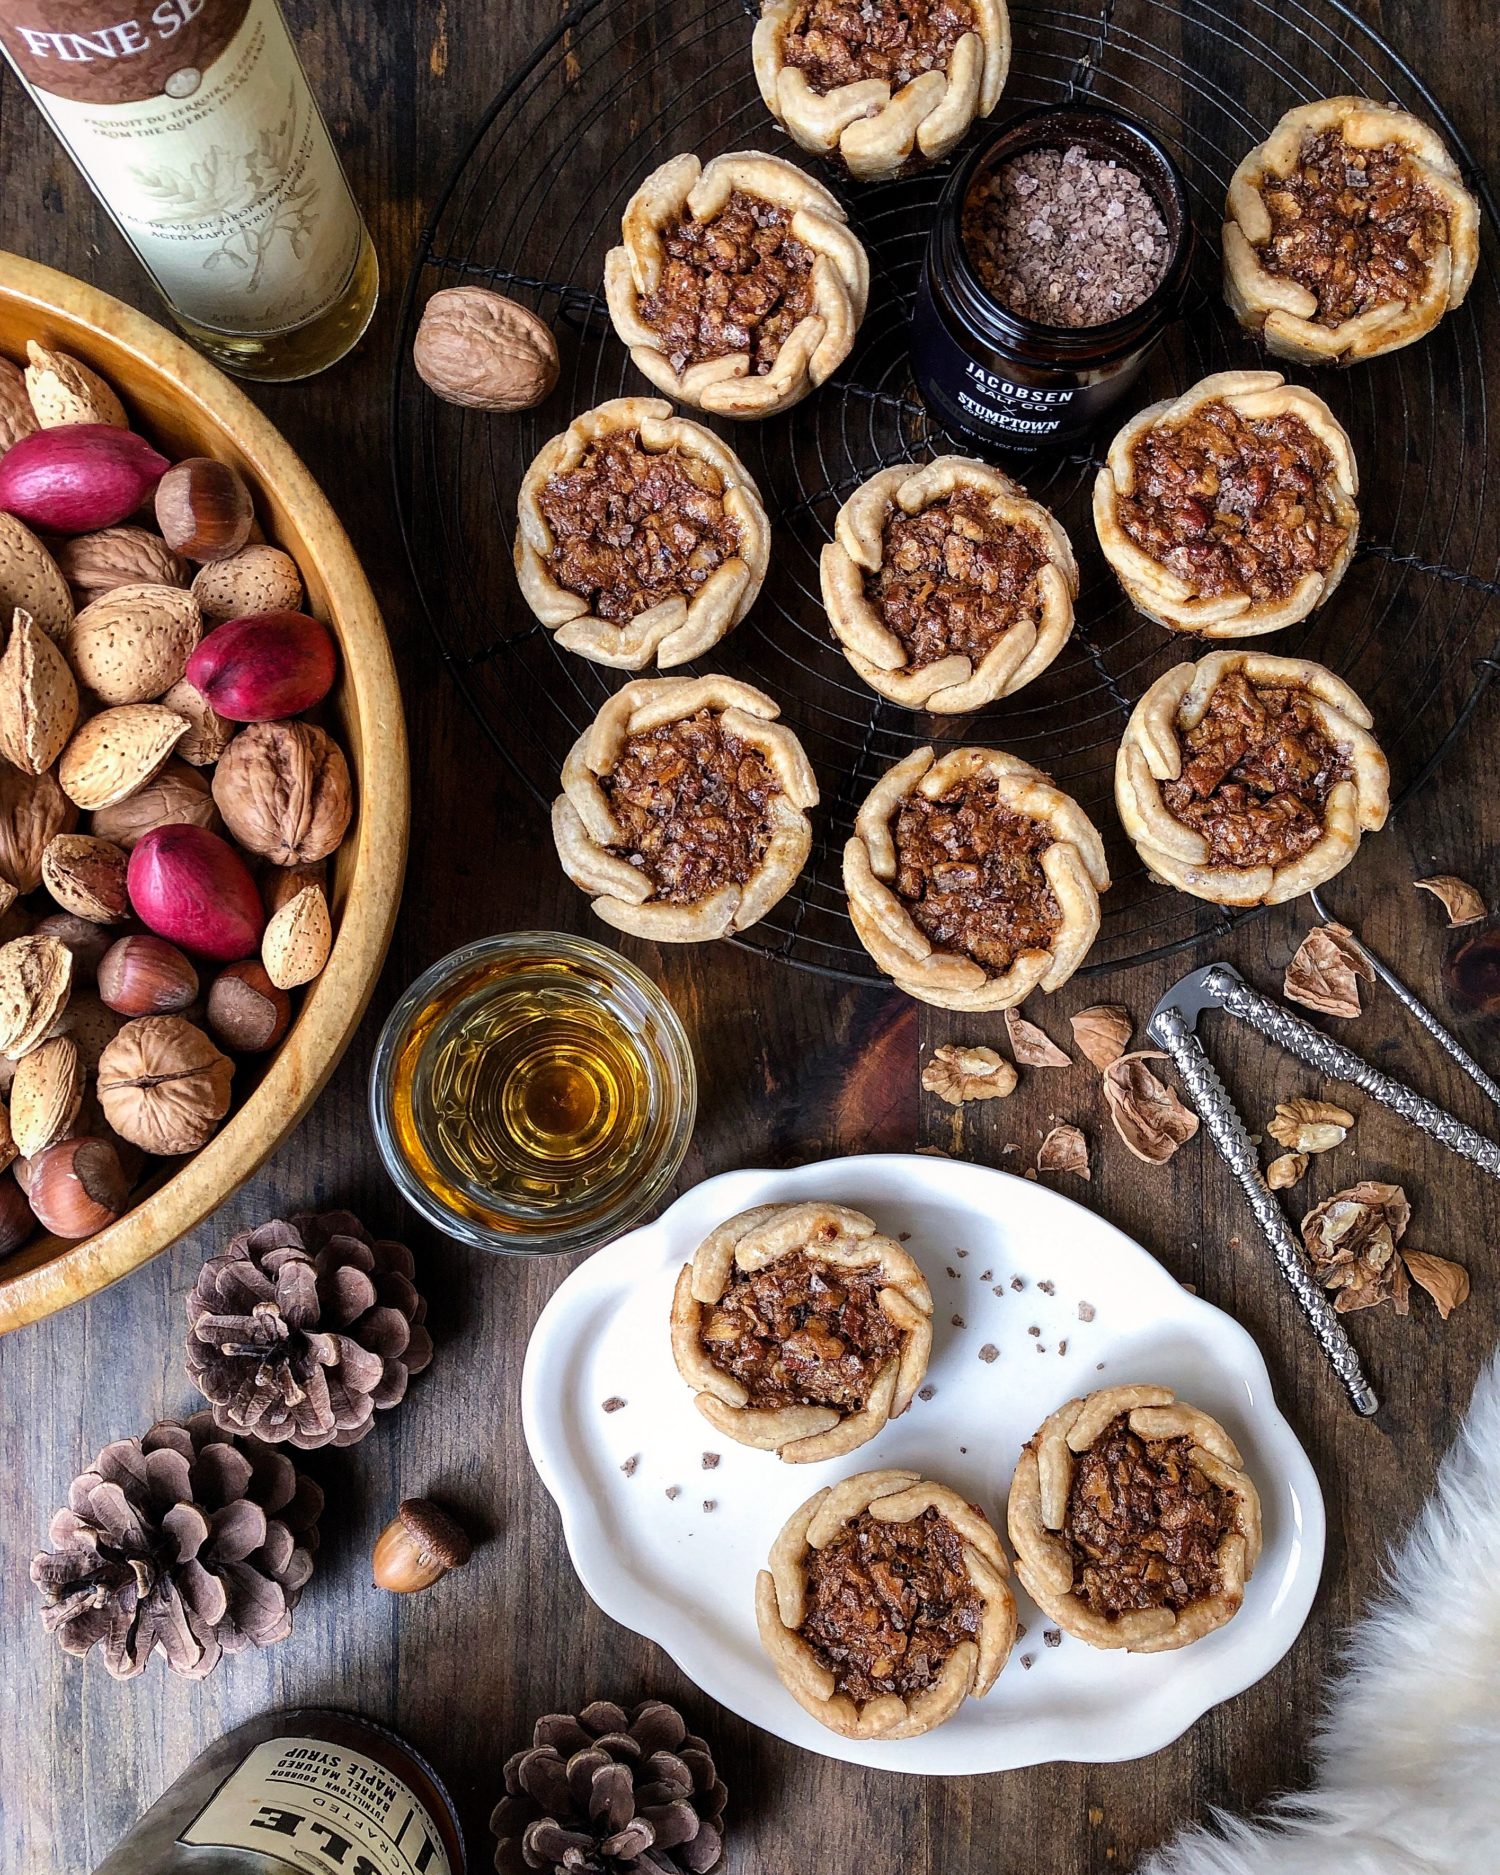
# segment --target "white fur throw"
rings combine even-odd
[[[1331,1687],[1316,1749],[1316,1777],[1310,1789],[1277,1799],[1264,1820],[1250,1825],[1218,1814],[1212,1828],[1187,1830],[1143,1866],[1139,1875],[1491,1875],[1500,1870],[1500,1355],[1483,1372],[1463,1429],[1439,1471],[1437,1487],[1418,1524],[1390,1561],[1384,1590],[1349,1637],[1343,1668]]]

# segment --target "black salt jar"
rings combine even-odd
[[[925,257],[912,319],[912,366],[919,394],[942,426],[990,447],[1030,450],[1071,445],[1086,435],[1130,387],[1150,350],[1183,310],[1192,258],[1193,236],[1182,175],[1164,148],[1143,127],[1104,107],[1089,105],[1038,109],[1015,119],[975,148],[950,177],[939,202]],[[1111,159],[1138,175],[1161,213],[1170,246],[1165,272],[1149,296],[1131,311],[1105,324],[1079,327],[1050,326],[1017,315],[998,302],[981,283],[962,237],[963,210],[972,188],[1000,166],[1027,151],[1076,147],[1095,158]]]

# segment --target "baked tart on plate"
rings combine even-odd
[[[894,1740],[925,1733],[949,1718],[968,1696],[983,1697],[994,1683],[1016,1640],[1016,1611],[1000,1537],[980,1511],[951,1489],[903,1469],[862,1473],[816,1493],[787,1520],[756,1583],[756,1611],[760,1637],[786,1689],[818,1721],[843,1737]]]
[[[764,0],[752,43],[755,73],[766,107],[802,148],[841,159],[852,175],[864,179],[890,178],[913,161],[936,161],[950,152],[977,117],[989,116],[998,102],[1011,64],[1011,30],[1004,0]]]
[[[909,708],[944,714],[974,711],[1021,688],[1052,663],[1070,636],[1079,576],[1067,535],[1051,514],[1001,471],[985,463],[945,455],[918,467],[899,465],[880,471],[853,493],[837,514],[833,540],[823,548],[820,567],[822,594],[834,633],[854,669],[878,693]]]
[[[1478,263],[1480,208],[1440,137],[1421,121],[1396,107],[1359,97],[1337,97],[1293,108],[1238,166],[1229,186],[1223,241],[1225,298],[1241,324],[1263,336],[1273,354],[1304,362],[1355,362],[1398,349],[1422,337],[1466,297]]]
[[[819,794],[806,754],[769,697],[741,681],[711,676],[634,679],[608,700],[566,758],[551,823],[563,870],[592,899],[595,913],[613,927],[660,942],[700,942],[745,929],[769,912],[796,880],[811,848],[808,814]]]
[[[1318,663],[1248,651],[1223,651],[1174,667],[1149,688],[1130,717],[1117,757],[1115,792],[1121,822],[1151,874],[1193,896],[1234,907],[1278,903],[1308,892],[1336,874],[1354,857],[1362,834],[1383,827],[1389,808],[1389,767],[1371,731],[1372,716],[1347,684]]]
[[[1177,1649],[1222,1626],[1238,1612],[1262,1546],[1260,1498],[1232,1439],[1217,1421],[1160,1386],[1118,1386],[1069,1402],[1049,1417],[1023,1451],[1009,1494],[1008,1525],[1020,1583],[1058,1627],[1095,1647],[1143,1653]]]
[[[761,588],[770,554],[770,530],[756,484],[736,455],[705,427],[680,417],[661,399],[625,396],[583,413],[538,452],[521,482],[514,558],[525,601],[563,646],[595,662],[629,670],[678,665],[702,655],[746,615]]]
[[[671,1313],[673,1355],[682,1378],[695,1389],[697,1407],[716,1429],[742,1444],[774,1451],[786,1462],[806,1463],[841,1455],[867,1442],[908,1407],[925,1374],[931,1343],[932,1294],[914,1259],[865,1214],[839,1205],[809,1202],[755,1207],[728,1220],[707,1237],[678,1277]]]
[[[678,155],[652,173],[632,197],[622,219],[622,242],[605,259],[605,290],[611,321],[636,365],[655,386],[676,400],[728,418],[759,418],[788,408],[826,380],[848,354],[865,311],[869,282],[868,260],[834,195],[789,161],[756,152],[734,152],[702,164],[695,154]]]
[[[1003,1009],[1019,1004],[1032,989],[1055,990],[1077,970],[1098,932],[1101,894],[1110,883],[1102,839],[1080,806],[1041,773],[1015,756],[983,748],[960,748],[941,755],[925,746],[895,765],[876,783],[859,811],[843,857],[844,882],[855,932],[874,961],[903,991],[929,1004],[968,1011]]]
[[[1247,638],[1292,625],[1326,602],[1350,565],[1358,534],[1358,474],[1348,437],[1321,398],[1269,371],[1229,371],[1208,376],[1178,398],[1149,407],[1127,423],[1114,439],[1095,484],[1093,510],[1100,545],[1136,609],[1168,628],[1210,637]]]

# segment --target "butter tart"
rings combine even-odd
[[[1143,410],[1116,435],[1095,484],[1093,509],[1100,545],[1135,607],[1169,629],[1226,639],[1255,636],[1294,624],[1327,601],[1350,565],[1358,535],[1358,475],[1349,439],[1325,403],[1311,391],[1288,384],[1274,371],[1231,371],[1208,376],[1179,397]]]
[[[853,176],[883,180],[915,161],[936,161],[950,152],[977,117],[989,116],[999,101],[1011,63],[1011,30],[1005,0],[764,0],[752,43],[754,69],[766,107],[801,147],[820,154],[839,157]]]
[[[980,1510],[951,1489],[908,1469],[861,1473],[817,1492],[787,1519],[756,1582],[756,1613],[761,1640],[787,1690],[817,1721],[843,1737],[890,1741],[923,1734],[950,1718],[967,1696],[982,1697],[989,1691],[1015,1643],[1016,1614],[1007,1561],[998,1535]]]
[[[720,155],[703,166],[695,154],[678,155],[652,173],[629,201],[622,220],[622,242],[605,259],[605,289],[611,320],[636,365],[659,389],[679,401],[728,418],[760,418],[788,408],[824,382],[847,355],[864,314],[869,283],[868,259],[834,195],[790,162],[755,151]]]
[[[1348,96],[1318,101],[1287,111],[1268,138],[1245,157],[1230,180],[1223,237],[1224,287],[1230,310],[1278,356],[1305,362],[1355,362],[1398,349],[1422,337],[1466,297],[1479,260],[1479,206],[1439,136],[1421,121],[1389,104]]]
[[[1078,573],[1068,538],[1052,515],[999,470],[979,461],[945,455],[917,468],[902,464],[880,471],[855,491],[836,516],[834,540],[821,551],[821,586],[831,625],[851,665],[872,688],[897,704],[934,713],[970,712],[1022,688],[1054,660],[1071,634]]]
[[[1050,1416],[1022,1452],[1008,1498],[1008,1525],[1019,1581],[1041,1610],[1067,1632],[1095,1647],[1143,1653],[1177,1649],[1222,1626],[1237,1613],[1261,1549],[1260,1498],[1235,1444],[1219,1422],[1157,1385],[1111,1387],[1071,1401]]]
[[[699,942],[743,930],[763,917],[794,883],[811,849],[808,813],[819,795],[806,755],[769,697],[743,682],[712,676],[634,679],[609,699],[569,753],[551,818],[562,868],[574,883],[592,895],[595,914],[616,928],[659,942]]]
[[[1192,896],[1227,905],[1273,904],[1304,894],[1341,871],[1356,852],[1362,834],[1383,827],[1389,807],[1389,767],[1371,731],[1371,715],[1349,685],[1315,662],[1248,651],[1221,651],[1171,669],[1146,691],[1128,722],[1116,763],[1115,801],[1125,830],[1152,874]]]
[[[1101,894],[1110,883],[1102,839],[1079,805],[1020,758],[989,749],[961,748],[940,756],[925,746],[890,768],[860,807],[842,864],[851,920],[864,948],[900,989],[929,1004],[968,1011],[1003,1009],[1019,1004],[1033,988],[1054,991],[1076,971],[1098,932]]]
[[[521,482],[514,554],[518,580],[527,603],[563,646],[595,662],[629,670],[679,665],[706,652],[745,616],[760,591],[769,557],[770,529],[755,482],[727,444],[700,425],[680,417],[661,399],[624,396],[583,413],[538,452]]]
[[[831,1203],[808,1202],[757,1206],[725,1221],[705,1239],[678,1278],[671,1312],[672,1350],[680,1375],[696,1392],[696,1406],[718,1431],[742,1444],[775,1451],[786,1462],[806,1463],[841,1455],[866,1443],[908,1408],[924,1376],[931,1345],[932,1298],[926,1281],[910,1255],[862,1213]]]

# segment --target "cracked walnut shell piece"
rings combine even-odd
[[[1093,515],[1100,546],[1134,607],[1166,628],[1212,638],[1244,638],[1277,630],[1303,619],[1329,599],[1352,561],[1358,534],[1358,473],[1348,436],[1321,398],[1272,371],[1234,371],[1210,374],[1177,398],[1145,408],[1116,434],[1094,485]]]
[[[864,180],[888,179],[914,160],[935,162],[948,154],[975,120],[994,111],[1008,77],[1013,43],[1005,0],[884,0],[877,10],[822,0],[765,0],[751,41],[755,73],[765,106],[800,146],[823,156],[837,155],[852,175]],[[893,43],[887,48],[857,39],[860,27],[868,34],[872,13]],[[837,64],[819,55],[825,50],[835,53]]]
[[[705,165],[692,153],[678,155],[649,175],[625,208],[621,243],[605,259],[605,289],[610,318],[637,367],[660,390],[680,402],[729,418],[761,418],[788,408],[826,380],[848,354],[865,310],[869,286],[869,261],[834,195],[790,162],[757,151],[720,154]]]
[[[1173,667],[1146,691],[1129,720],[1116,758],[1115,801],[1124,828],[1152,875],[1193,896],[1227,906],[1274,904],[1302,895],[1332,877],[1353,859],[1362,834],[1383,827],[1389,808],[1389,767],[1371,731],[1372,716],[1352,689],[1326,668],[1310,661],[1236,649]]]
[[[909,708],[945,714],[973,711],[1021,688],[1053,663],[1072,631],[1078,573],[1068,538],[1055,518],[999,469],[960,456],[942,456],[917,468],[900,464],[877,472],[841,508],[820,562],[822,596],[835,635],[854,669],[878,693]]]
[[[893,1740],[918,1736],[949,1719],[968,1696],[984,1697],[1002,1669],[1017,1637],[1016,1608],[1000,1537],[981,1512],[951,1489],[905,1469],[861,1473],[817,1492],[791,1515],[776,1539],[755,1587],[759,1636],[786,1690],[819,1722],[845,1738]]]
[[[1299,362],[1356,362],[1396,350],[1422,337],[1466,297],[1478,263],[1479,207],[1443,142],[1432,129],[1404,111],[1363,97],[1341,96],[1292,108],[1239,165],[1230,181],[1222,239],[1225,300],[1243,326],[1261,333],[1270,352]]]
[[[961,748],[938,755],[925,746],[889,769],[862,804],[844,852],[843,871],[851,920],[866,951],[901,990],[931,1005],[967,1011],[1005,1009],[1021,1003],[1033,988],[1054,991],[1077,970],[1100,928],[1099,896],[1111,883],[1100,833],[1075,801],[1020,758],[989,749]]]
[[[541,448],[520,484],[514,557],[518,581],[529,607],[564,647],[598,663],[630,670],[673,666],[701,656],[743,619],[760,591],[770,554],[770,530],[756,483],[725,442],[655,398],[623,397],[585,411]]]
[[[572,882],[593,896],[594,913],[614,927],[657,942],[698,942],[744,930],[765,915],[796,881],[811,848],[808,811],[819,800],[816,782],[802,747],[766,694],[737,680],[710,676],[633,679],[606,702],[564,762],[551,822],[559,859]]]
[[[1178,1649],[1223,1625],[1237,1613],[1261,1549],[1260,1498],[1234,1443],[1219,1422],[1160,1385],[1110,1387],[1071,1401],[1051,1414],[1022,1452],[1010,1490],[1007,1520],[1019,1581],[1044,1613],[1066,1631],[1094,1647],[1142,1653]]]
[[[932,1294],[914,1259],[861,1211],[814,1201],[758,1206],[734,1216],[711,1232],[678,1277],[671,1310],[672,1351],[679,1373],[695,1391],[697,1408],[716,1430],[744,1445],[771,1450],[788,1463],[810,1463],[842,1455],[866,1443],[908,1408],[925,1374],[931,1345]]]

